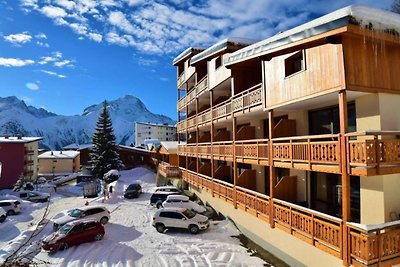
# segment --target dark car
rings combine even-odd
[[[105,233],[103,225],[95,220],[79,220],[67,223],[63,226],[56,232],[46,237],[42,242],[42,248],[47,251],[54,252],[61,250],[65,250],[72,246],[78,245],[82,243],[101,240]]]
[[[162,203],[167,199],[168,195],[178,195],[181,193],[177,192],[160,191],[158,192],[153,193],[150,199],[150,204],[153,206],[157,206],[155,207],[160,208],[162,207]]]
[[[130,184],[126,189],[124,195],[124,197],[129,199],[131,198],[135,198],[139,197],[139,196],[142,192],[142,188],[140,184],[138,183],[132,183],[134,184]]]

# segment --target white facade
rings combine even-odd
[[[175,126],[169,125],[156,124],[152,123],[148,123],[136,122],[135,125],[135,146],[145,146],[145,142],[143,141],[150,139],[157,139],[160,141],[176,141],[177,139],[177,131]]]

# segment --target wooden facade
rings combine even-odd
[[[207,64],[216,64],[214,59],[195,66],[194,82],[186,95],[178,100],[178,134],[187,137],[188,143],[178,145],[178,159],[182,178],[195,190],[205,191],[213,196],[266,222],[272,228],[277,228],[341,259],[344,265],[367,266],[387,266],[400,262],[400,223],[382,226],[372,230],[357,227],[352,211],[359,208],[350,203],[355,191],[351,181],[352,176],[363,177],[391,174],[400,174],[400,129],[366,131],[350,128],[350,116],[356,117],[355,110],[349,110],[348,105],[358,97],[378,93],[399,93],[400,85],[399,65],[400,61],[400,38],[389,33],[377,32],[349,24],[348,26],[288,44],[279,49],[273,49],[262,55],[229,66],[231,71],[230,88],[223,84],[210,86],[205,84],[214,73],[204,73],[204,69],[215,70],[213,66],[206,68]],[[311,209],[311,192],[304,193],[305,201],[299,201],[298,183],[299,177],[284,172],[300,172],[311,181],[311,173],[333,174],[339,182],[334,189],[340,206],[337,212],[329,214]],[[306,134],[311,131],[308,123],[310,110],[333,106],[338,106],[333,113],[337,118],[337,124],[322,125],[332,133]],[[222,101],[216,101],[218,94],[227,98]],[[199,70],[202,74],[199,80],[196,74]],[[181,119],[181,113],[189,116]]]

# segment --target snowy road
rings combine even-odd
[[[110,199],[104,204],[111,212],[111,220],[105,227],[106,233],[102,241],[83,244],[69,249],[52,254],[42,251],[37,254],[35,259],[48,262],[55,266],[149,266],[203,267],[208,266],[218,267],[227,266],[262,266],[266,263],[259,258],[248,255],[246,248],[242,247],[237,239],[232,236],[240,234],[229,220],[219,221],[212,221],[209,229],[196,235],[192,235],[188,232],[175,230],[160,234],[150,225],[156,209],[149,205],[149,200],[154,184],[154,173],[142,168],[138,168],[121,172],[122,176],[115,186],[115,190]],[[36,204],[24,203],[23,214],[12,217],[0,226],[0,260],[4,258],[15,245],[18,240],[22,241],[32,228],[30,224],[32,218],[35,223],[39,220],[44,208],[44,204]],[[81,197],[63,197],[58,195],[51,204],[50,217],[63,210],[84,205],[85,200]],[[134,180],[141,180],[144,193],[138,199],[126,200],[122,197],[124,188]],[[46,234],[51,232],[51,223],[43,230]],[[101,203],[101,199],[94,201]]]

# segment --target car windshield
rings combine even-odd
[[[133,190],[139,188],[139,185],[137,184],[132,184],[128,186],[128,190]]]
[[[64,235],[65,235],[71,230],[72,226],[67,224],[66,224],[59,229],[59,233],[63,234]]]
[[[183,211],[183,213],[186,217],[190,219],[194,217],[196,214],[190,210],[189,209],[185,209],[187,210]]]
[[[75,209],[68,211],[68,215],[72,217],[76,217],[74,218],[80,217],[83,212],[82,210],[78,209]]]

